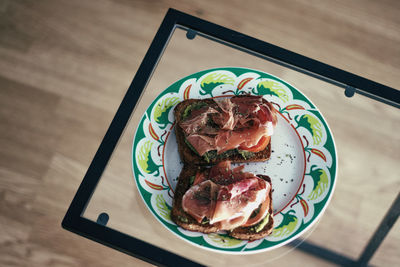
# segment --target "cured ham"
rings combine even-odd
[[[192,216],[199,224],[205,220],[212,224],[217,224],[221,230],[231,230],[241,226],[250,226],[256,224],[265,217],[268,212],[269,201],[270,184],[251,173],[243,172],[243,166],[232,169],[229,161],[224,161],[213,167],[206,173],[197,173],[193,184],[184,195],[182,201],[182,206],[183,210]],[[255,210],[259,210],[257,214],[252,216]]]
[[[205,217],[210,218],[215,210],[216,200],[219,188],[219,186],[209,180],[207,180],[190,188],[183,197],[182,202],[182,208],[200,223]]]
[[[207,135],[195,134],[191,134],[193,135],[189,135],[186,139],[196,150],[199,155],[204,155],[205,153],[214,149],[216,145],[216,139]]]
[[[218,112],[218,111],[213,108],[209,106],[205,107],[203,107],[199,109],[195,110],[192,111],[191,114],[188,119],[185,120],[180,123],[180,125],[187,135],[193,134],[195,133],[204,126],[206,125],[209,114],[219,113]]]
[[[266,101],[260,96],[245,96],[243,97],[236,97],[214,100],[213,104],[195,110],[184,120],[179,123],[185,134],[186,139],[197,152],[201,156],[209,151],[216,150],[219,155],[226,151],[241,147],[248,148],[255,146],[264,138],[272,135],[277,122],[276,112],[270,103]]]
[[[230,99],[227,98],[219,101],[215,101],[221,110],[221,112],[212,114],[212,118],[215,123],[223,130],[233,130],[237,122],[237,118],[234,114],[233,110],[234,106]]]

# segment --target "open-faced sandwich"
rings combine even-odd
[[[271,181],[269,177],[264,175],[255,175],[251,173],[243,171],[244,166],[240,166],[232,169],[230,161],[223,161],[212,167],[206,167],[189,165],[185,165],[181,171],[175,192],[171,217],[175,223],[185,229],[205,233],[212,233],[224,230],[231,236],[238,239],[250,240],[254,240],[262,238],[270,234],[273,228],[273,221]]]
[[[264,161],[270,158],[271,150],[270,139],[277,121],[276,112],[270,103],[261,96],[241,95],[242,96],[227,97],[208,99],[188,99],[178,104],[175,109],[175,129],[180,156],[182,161],[190,164],[203,165],[215,164],[224,160],[229,160],[233,162],[247,162]]]

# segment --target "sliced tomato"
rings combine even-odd
[[[239,147],[239,149],[244,150],[251,152],[258,152],[263,150],[266,148],[270,141],[270,136],[263,136],[255,146],[249,147],[248,147],[243,144],[242,143]]]
[[[251,226],[256,224],[259,222],[267,215],[270,201],[269,197],[267,197],[266,201],[263,202],[260,206],[260,208],[256,216],[253,217],[248,219],[246,223],[243,225],[241,226],[246,227]]]

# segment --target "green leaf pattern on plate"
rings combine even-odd
[[[272,95],[276,96],[281,99],[285,102],[289,101],[289,97],[285,89],[285,86],[281,83],[276,81],[270,80],[266,80],[268,81],[263,81],[257,84],[257,94],[260,95]]]
[[[166,203],[165,199],[164,199],[163,195],[159,194],[157,194],[155,199],[156,203],[156,207],[160,216],[167,221],[171,221],[170,215],[171,211],[171,207],[169,207]]]
[[[226,84],[233,85],[234,83],[234,79],[233,77],[223,73],[215,72],[208,75],[204,78],[203,79],[200,84],[201,88],[204,92],[200,91],[201,96],[202,95],[207,95],[207,94],[213,97],[213,93],[212,92],[214,88],[220,85]]]
[[[317,198],[323,194],[328,187],[329,181],[328,175],[327,172],[322,169],[316,167],[318,166],[314,165],[310,168],[310,173],[307,175],[309,175],[313,178],[314,182],[314,186],[312,192],[308,195],[308,199],[313,200],[317,199]]]
[[[245,243],[241,240],[240,240],[230,237],[229,236],[215,233],[210,233],[212,234],[207,234],[207,236],[212,242],[213,243],[217,244],[222,247],[228,247],[226,248],[232,247],[236,247]]]
[[[280,239],[284,238],[288,236],[293,232],[295,231],[297,225],[299,220],[296,216],[294,210],[289,210],[286,214],[282,214],[284,218],[283,219],[279,226],[274,229],[271,235],[274,237],[279,237]]]
[[[144,143],[140,148],[137,155],[138,163],[139,167],[140,165],[141,170],[148,174],[156,172],[155,173],[156,176],[159,175],[159,167],[162,167],[154,163],[154,162],[151,156],[151,151],[153,144],[150,140],[145,142]]]
[[[292,86],[281,80],[263,72],[241,68],[220,68],[193,74],[175,83],[166,89],[153,103],[146,112],[141,121],[134,140],[133,155],[134,174],[140,193],[152,212],[168,224],[164,224],[168,229],[192,243],[217,251],[225,251],[233,253],[241,253],[268,250],[289,241],[311,225],[322,210],[323,205],[331,194],[336,175],[336,157],[334,143],[328,127],[324,120],[314,114],[319,114],[312,103],[305,96]],[[304,218],[304,205],[289,205],[279,214],[275,216],[276,225],[271,235],[261,241],[249,242],[238,240],[230,237],[225,234],[202,234],[186,231],[179,228],[171,221],[170,215],[172,200],[172,196],[168,194],[171,190],[166,186],[160,192],[160,186],[156,190],[150,186],[142,186],[138,177],[143,181],[148,180],[160,185],[172,178],[165,177],[160,172],[161,165],[155,164],[163,162],[158,151],[163,151],[164,143],[163,138],[172,124],[169,117],[171,111],[177,103],[183,100],[185,89],[191,86],[190,93],[191,97],[203,98],[223,95],[227,92],[238,94],[237,85],[247,78],[249,82],[246,86],[246,91],[258,95],[265,95],[266,99],[271,100],[275,106],[298,132],[300,138],[313,139],[311,144],[304,140],[304,149],[312,160],[312,168],[306,160],[306,190],[297,194],[295,199],[307,199],[307,203],[310,208],[306,220]],[[139,170],[144,177],[140,176],[135,170]]]
[[[295,118],[296,123],[297,121],[297,127],[295,128],[302,127],[303,127],[310,131],[312,135],[314,143],[314,145],[318,145],[321,143],[323,135],[323,129],[322,131],[323,126],[321,122],[314,116],[310,114],[305,114],[301,116],[297,115]]]
[[[181,100],[177,97],[168,97],[163,99],[156,104],[154,108],[154,121],[158,123],[160,128],[162,129],[166,128],[167,125],[172,123],[173,122],[169,121],[168,115],[171,108],[177,104]]]

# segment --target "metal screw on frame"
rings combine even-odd
[[[99,215],[96,221],[99,224],[104,226],[108,223],[109,217],[109,215],[108,214],[103,212],[104,213],[99,214]]]
[[[194,39],[196,37],[197,33],[197,31],[190,29],[188,29],[186,35],[186,37],[190,40]]]
[[[351,98],[349,97],[353,97],[356,92],[356,88],[355,88],[351,86],[347,85],[344,92],[345,96]]]

